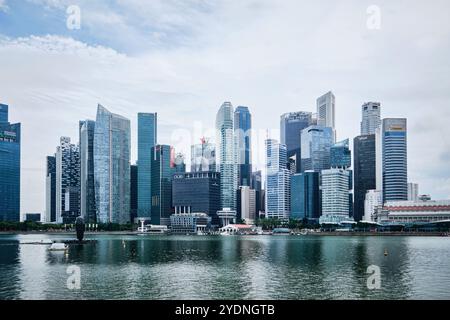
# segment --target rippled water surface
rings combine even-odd
[[[69,235],[0,235],[0,299],[448,299],[450,299],[450,238],[394,237],[261,236],[247,237],[134,236],[108,235],[87,236],[95,242],[84,245],[72,245],[67,253],[47,251],[49,246],[24,244],[20,243],[49,239],[54,240],[70,239]],[[371,290],[367,289],[367,269],[371,264],[381,268],[381,290]],[[73,265],[79,266],[81,271],[81,290],[71,290],[67,288],[67,268]]]

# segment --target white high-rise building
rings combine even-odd
[[[416,183],[408,183],[408,201],[418,201],[419,199],[419,185]]]
[[[238,188],[238,171],[236,149],[236,141],[234,129],[234,113],[232,104],[229,102],[224,102],[217,113],[216,120],[216,130],[217,134],[216,141],[218,155],[216,160],[217,162],[217,168],[220,173],[221,185],[221,204],[222,208],[229,208],[232,210],[236,210],[236,192]]]
[[[240,186],[240,205],[241,219],[243,219],[246,224],[254,224],[256,217],[256,191],[248,186]]]
[[[381,104],[377,102],[370,102],[363,104],[362,109],[361,135],[368,135],[375,134],[377,129],[381,127]]]
[[[271,218],[276,218],[286,220],[290,218],[290,173],[287,167],[287,152],[286,145],[278,143],[279,142],[273,139],[268,139],[266,142],[266,177],[265,181],[266,199],[266,217]]]
[[[379,190],[369,190],[366,194],[364,205],[364,221],[375,221],[374,216],[376,208],[382,205],[382,192]]]
[[[335,169],[322,170],[321,174],[322,180],[322,217],[327,218],[330,220],[334,221],[335,219],[329,217],[340,217],[336,220],[342,220],[349,219],[349,191],[350,175],[349,170],[333,168]]]
[[[334,94],[330,91],[317,99],[317,125],[324,127],[331,127],[333,131],[334,135],[334,141],[336,141],[336,137],[335,114],[335,98]]]

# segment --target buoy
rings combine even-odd
[[[388,256],[388,252],[387,249],[385,249],[384,254],[384,256]]]

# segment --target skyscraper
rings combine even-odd
[[[95,187],[94,172],[94,143],[95,121],[89,120],[84,121],[80,121],[79,126],[80,131],[79,135],[80,147],[80,186],[81,184],[80,209],[81,215],[84,219],[86,223],[96,223]]]
[[[138,169],[138,218],[145,220],[150,220],[151,216],[151,210],[152,206],[151,199],[152,189],[151,191],[152,181],[151,183],[152,174],[151,170],[152,166],[152,149],[157,143],[157,113],[138,113],[138,157],[137,161]]]
[[[191,172],[212,172],[216,171],[216,149],[214,144],[210,143],[208,139],[202,138],[200,144],[196,144],[191,146]]]
[[[21,160],[21,123],[12,124],[9,122],[8,113],[9,110],[7,105],[0,104],[0,221],[20,221],[20,192]]]
[[[45,222],[56,222],[56,156],[47,156],[46,185],[46,209],[45,214],[46,212]]]
[[[334,134],[335,128],[335,98],[334,94],[330,91],[317,99],[317,125],[319,126],[332,128]]]
[[[291,177],[291,218],[298,220],[309,219],[307,220],[315,219],[319,219],[321,212],[320,185],[320,176],[319,172],[311,171],[305,171],[304,173],[296,174]]]
[[[254,189],[252,189],[248,186],[240,186],[237,192],[237,202],[238,204],[237,217],[243,221],[247,224],[254,224],[256,217],[256,194]]]
[[[134,223],[136,218],[137,218],[138,205],[138,166],[136,165],[131,165],[130,168],[130,220],[133,224]]]
[[[302,171],[306,171],[310,170],[319,171],[331,168],[330,150],[334,142],[332,127],[311,126],[304,129],[301,134],[301,141],[302,145],[301,150],[301,167]]]
[[[381,126],[381,104],[377,102],[370,102],[363,104],[362,109],[361,135],[370,135],[375,134],[377,129]]]
[[[175,156],[174,162],[175,170],[176,173],[185,173],[186,171],[185,156],[181,153],[177,153]]]
[[[255,208],[256,212],[256,218],[259,218],[259,215],[260,211],[264,211],[265,209],[263,198],[262,189],[262,174],[261,170],[259,170],[252,173],[251,188],[255,190],[256,206]]]
[[[388,118],[383,120],[382,140],[383,156],[383,201],[399,201],[408,199],[408,188],[407,159],[407,120],[403,118]]]
[[[321,174],[322,184],[322,217],[329,221],[341,221],[349,218],[350,209],[349,206],[349,171],[344,169],[338,169],[334,168],[327,170],[323,170]]]
[[[152,160],[152,179],[151,177],[152,185],[152,193],[151,202],[152,206],[151,211],[151,223],[155,225],[170,225],[170,216],[173,212],[172,201],[172,181],[175,171],[173,147],[166,145],[157,145],[152,148],[153,157]],[[138,170],[139,173],[140,168]]]
[[[301,131],[306,128],[313,124],[312,119],[312,113],[299,111],[300,112],[287,113],[282,115],[280,121],[280,143],[286,145],[287,149],[287,155],[288,159],[295,159],[295,173],[301,173]]]
[[[377,188],[376,179],[376,140],[375,135],[362,135],[354,138],[354,164],[353,168],[354,174],[354,219],[359,222],[363,217],[365,213],[364,204],[366,197],[366,193],[370,190],[374,190]]]
[[[287,220],[290,215],[290,173],[286,166],[287,160],[287,153],[286,146],[277,142],[275,139],[268,139],[266,142],[266,192],[266,217],[271,218],[275,218]]]
[[[72,144],[70,137],[60,137],[60,144],[57,148],[56,155],[56,221],[59,223],[74,223],[76,218],[80,215],[80,156],[79,145]]]
[[[340,168],[347,169],[351,167],[351,152],[349,148],[349,139],[345,139],[347,140],[344,140],[334,144],[330,149],[330,164],[331,168]]]
[[[102,106],[98,105],[94,139],[94,147],[95,187],[97,215],[97,221],[100,223],[117,223],[124,224],[130,222],[130,121],[122,116],[110,112]]]
[[[238,168],[238,186],[250,186],[251,180],[252,168],[251,164],[252,160],[251,145],[251,130],[252,126],[251,115],[247,106],[238,106],[234,113],[234,123],[235,133],[237,148],[236,152]]]
[[[233,120],[234,116],[233,111],[233,107],[230,102],[225,102],[220,108],[217,114],[216,121],[216,128],[217,136],[216,140],[218,152],[217,166],[220,173],[221,183],[221,204],[222,208],[229,208],[232,210],[236,210],[236,190],[238,189],[237,168],[236,145]]]
[[[408,201],[418,201],[419,195],[419,185],[416,183],[408,183]]]

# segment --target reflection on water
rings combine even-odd
[[[95,242],[84,245],[71,245],[68,252],[48,252],[48,246],[20,244],[24,242],[39,241],[44,239],[61,240],[68,236],[26,235],[0,235],[0,299],[406,299],[410,298],[439,299],[450,299],[450,276],[444,272],[450,264],[450,238],[376,237],[319,237],[265,236],[243,237],[200,237],[176,236],[170,237],[97,235],[90,238]],[[372,264],[381,268],[382,284],[380,290],[367,290],[367,269]],[[81,290],[72,291],[67,288],[67,266],[76,265],[81,268]],[[384,255],[386,249],[389,255]]]

